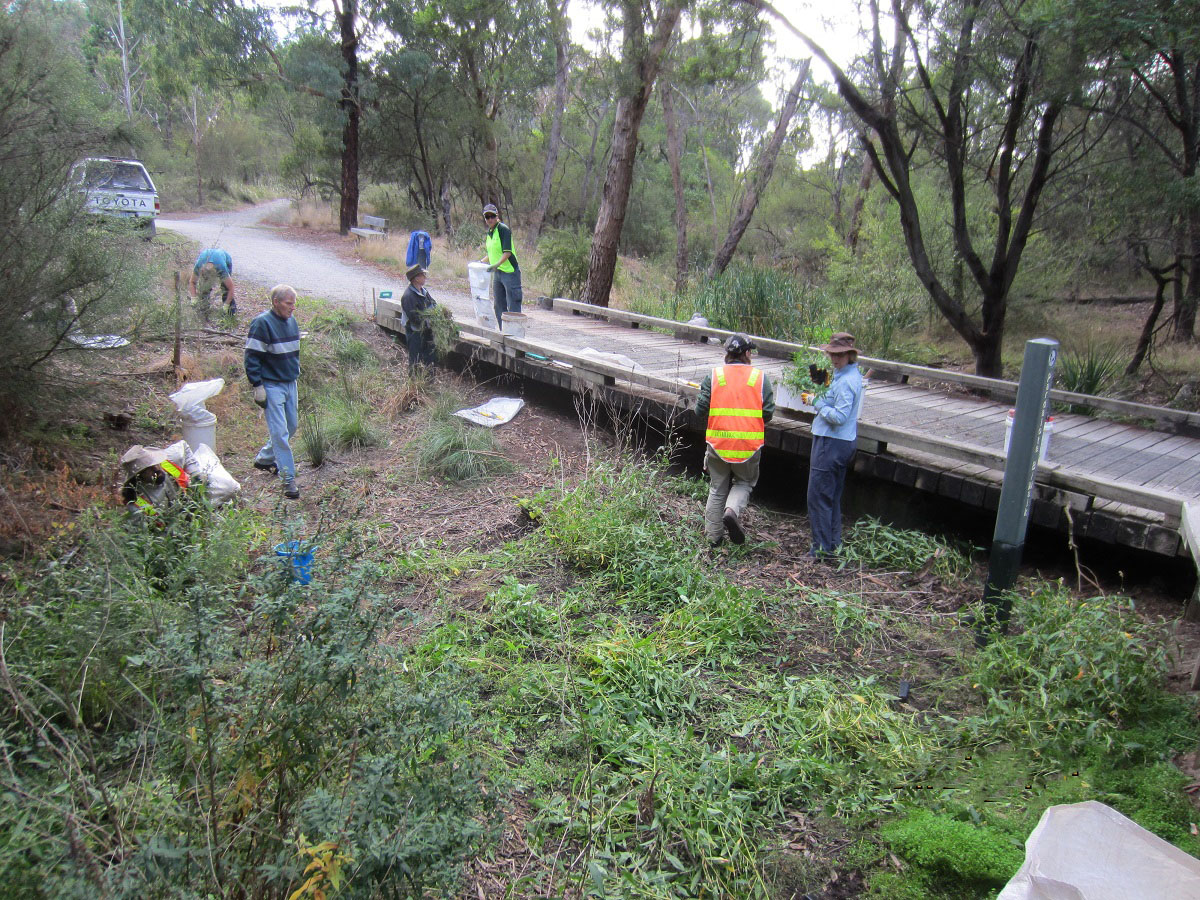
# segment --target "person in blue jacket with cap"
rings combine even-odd
[[[802,403],[813,406],[817,412],[812,424],[813,441],[811,453],[807,501],[813,544],[808,554],[809,558],[820,559],[836,556],[842,544],[841,501],[846,475],[856,450],[857,422],[862,408],[864,383],[856,362],[858,353],[853,335],[843,332],[833,334],[829,343],[820,347],[828,354],[835,371],[831,385],[825,396],[814,399],[810,393],[802,393]]]

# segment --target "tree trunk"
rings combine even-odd
[[[677,295],[682,295],[686,290],[688,274],[687,216],[681,167],[682,146],[672,94],[674,88],[668,85],[664,90],[660,85],[660,92],[667,135],[667,149],[675,202],[676,260],[675,291]]]
[[[1163,272],[1152,268],[1145,266],[1156,282],[1156,293],[1153,306],[1144,324],[1132,358],[1125,370],[1124,375],[1132,375],[1136,373],[1148,353],[1151,346],[1157,321],[1165,305],[1165,293],[1168,280]],[[1174,280],[1178,281],[1178,273]]]
[[[339,230],[342,235],[348,235],[350,228],[358,226],[359,182],[359,128],[360,116],[356,22],[357,0],[341,0],[340,4],[335,2],[334,8],[340,31],[342,60],[345,70],[341,97],[339,103],[344,119],[341,167],[341,198],[339,216]]]
[[[637,58],[626,60],[636,78],[633,89],[620,98],[616,107],[612,149],[592,243],[587,280],[582,301],[607,308],[617,260],[617,252],[627,207],[636,155],[638,133],[662,59],[681,14],[681,0],[675,0],[660,13],[650,43]],[[625,8],[626,48],[635,46],[635,34],[641,33],[640,5],[630,2]]]
[[[569,0],[562,0],[561,5],[555,0],[548,0],[548,8],[554,28],[555,55],[556,59],[554,96],[551,129],[538,201],[531,224],[532,242],[536,243],[542,232],[548,208],[553,178],[562,141],[562,126],[563,112],[567,103],[568,61],[568,49],[569,35],[567,29],[566,11]]]
[[[452,233],[451,208],[451,187],[449,179],[443,178],[441,186],[440,194],[442,214],[445,229],[445,233],[448,237]]]
[[[710,278],[714,278],[725,270],[748,226],[761,196],[772,176],[778,155],[786,137],[790,122],[796,111],[804,82],[807,78],[810,66],[809,60],[804,60],[800,63],[797,79],[788,94],[775,130],[754,172],[728,234],[716,254],[708,272]]]
[[[874,169],[870,162],[864,159],[863,164],[863,171],[859,181],[858,192],[852,207],[849,227],[846,238],[846,245],[853,253],[857,253],[857,249],[861,233],[862,217],[866,201],[874,176]]]
[[[1187,284],[1180,303],[1175,312],[1175,335],[1177,340],[1190,342],[1195,340],[1195,330],[1198,304],[1200,306],[1200,211],[1193,209],[1188,213],[1189,225],[1190,264],[1187,269]],[[1194,174],[1191,180],[1196,181]]]

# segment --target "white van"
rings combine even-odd
[[[147,228],[147,236],[155,235],[155,220],[160,210],[158,194],[149,173],[140,160],[112,157],[91,157],[79,161],[72,169],[72,181],[85,193],[88,211],[95,214],[135,220],[134,224]]]

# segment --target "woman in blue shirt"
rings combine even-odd
[[[842,540],[841,501],[846,473],[855,453],[858,421],[863,399],[863,378],[856,364],[857,351],[853,334],[837,333],[821,349],[829,354],[834,370],[832,386],[824,396],[811,402],[817,412],[811,427],[813,436],[807,499],[813,545],[808,555],[814,559],[835,555],[840,548]],[[810,403],[810,395],[804,395],[801,402]]]

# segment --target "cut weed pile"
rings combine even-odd
[[[218,433],[227,467],[245,484],[241,506],[215,511],[198,499],[145,528],[116,511],[87,508],[38,556],[5,568],[0,653],[6,707],[0,853],[12,889],[27,896],[211,896],[771,898],[801,897],[956,898],[991,897],[1022,860],[1022,843],[1047,805],[1098,798],[1191,853],[1200,853],[1187,781],[1170,760],[1196,748],[1195,705],[1165,689],[1169,636],[1126,597],[1077,596],[1059,584],[1028,580],[1014,599],[1013,634],[977,651],[963,619],[977,611],[979,573],[961,547],[868,519],[854,523],[841,567],[810,563],[802,518],[750,508],[748,545],[712,553],[699,532],[705,482],[669,473],[666,457],[615,451],[574,419],[529,404],[512,424],[484,432],[449,415],[493,393],[445,371],[409,379],[401,352],[341,311],[303,298],[298,316],[312,336],[303,345],[301,503],[281,507],[275,481],[249,468],[263,429],[228,349],[192,345],[196,372],[230,378]],[[172,438],[161,376],[148,376],[136,390],[138,413],[124,440],[163,444]],[[294,538],[319,546],[310,586],[292,584],[272,548]],[[60,442],[47,458],[85,470],[85,449]],[[61,494],[84,510],[92,489]]]

